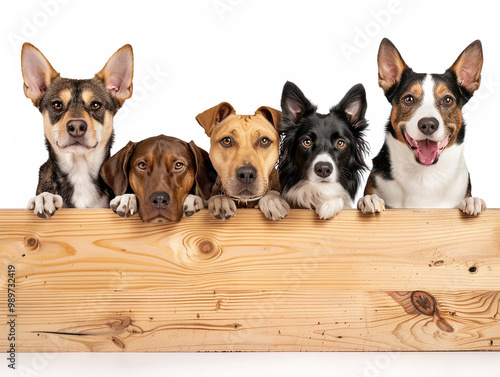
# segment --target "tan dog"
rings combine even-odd
[[[278,174],[275,166],[279,156],[279,148],[280,138],[277,131],[282,115],[280,111],[264,106],[259,108],[254,115],[236,115],[234,108],[228,103],[224,102],[200,114],[195,118],[211,139],[210,158],[218,177],[208,204],[209,213],[214,217],[224,219],[234,217],[237,208],[259,208],[269,220],[277,220],[285,217],[289,212],[290,207],[280,195],[280,188]]]

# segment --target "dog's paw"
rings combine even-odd
[[[48,218],[54,215],[55,211],[63,206],[63,200],[61,196],[46,192],[44,192],[34,197],[29,200],[27,208],[34,211],[37,216],[41,218]]]
[[[479,215],[487,209],[486,204],[484,200],[480,198],[472,197],[468,197],[461,202],[458,207],[460,210],[466,214],[475,216]]]
[[[116,197],[110,201],[110,208],[121,217],[127,217],[131,216],[136,213],[138,208],[137,199],[135,194],[124,194]]]
[[[208,202],[208,208],[209,212],[212,217],[224,220],[231,218],[235,215],[236,211],[236,206],[233,200],[228,197],[224,195],[217,195],[210,198]]]
[[[385,204],[384,200],[378,197],[378,196],[374,194],[372,195],[366,195],[360,198],[357,204],[357,208],[364,213],[379,213],[385,211]]]
[[[186,198],[183,205],[183,210],[184,214],[186,217],[190,216],[204,208],[203,199],[198,196],[189,194]]]
[[[287,216],[290,210],[290,206],[281,196],[279,192],[272,190],[262,198],[260,200],[258,204],[259,209],[261,210],[267,219],[272,220],[279,220]]]
[[[341,198],[337,198],[329,200],[323,202],[318,206],[316,208],[316,213],[319,215],[320,219],[324,220],[332,218],[336,216],[344,207],[344,200]]]

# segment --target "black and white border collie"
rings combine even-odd
[[[316,113],[317,107],[310,102],[296,85],[288,81],[284,86],[281,102],[283,117],[280,130],[283,134],[279,164],[279,172],[282,194],[292,207],[310,209],[314,209],[322,220],[334,217],[344,208],[351,208],[351,203],[359,187],[362,173],[366,168],[364,157],[368,147],[364,139],[364,131],[367,126],[365,115],[367,104],[364,86],[359,84],[350,89],[341,101],[326,114]]]
[[[364,197],[359,200],[358,207],[362,212],[371,213],[380,212],[386,208],[458,208],[468,215],[478,215],[487,208],[483,199],[472,197],[470,179],[463,152],[463,145],[465,134],[465,124],[462,118],[462,108],[480,86],[483,57],[481,44],[478,40],[470,44],[444,74],[415,73],[404,61],[396,47],[387,39],[383,39],[379,48],[378,59],[379,83],[392,107],[391,115],[386,126],[386,137],[384,145],[377,156],[373,160],[373,168],[367,182]]]

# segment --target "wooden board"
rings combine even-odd
[[[332,220],[320,221],[312,211],[294,209],[287,218],[278,222],[267,221],[257,209],[238,210],[237,217],[227,221],[214,220],[205,210],[176,224],[146,225],[137,217],[123,220],[109,210],[76,210],[64,209],[48,220],[39,219],[28,210],[0,210],[0,318],[5,324],[10,315],[16,315],[16,352],[147,351],[267,351],[500,350],[500,210],[490,210],[476,218],[463,215],[457,210],[390,210],[378,215],[364,215],[354,210],[345,210]],[[8,268],[15,266],[15,314],[8,312],[7,298]],[[8,349],[8,325],[0,326],[0,348]]]

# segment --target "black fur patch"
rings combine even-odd
[[[389,152],[386,142],[384,144],[379,152],[376,157],[372,159],[373,163],[372,172],[373,175],[381,176],[387,180],[393,180],[391,165]],[[374,179],[372,182],[374,187],[376,187]]]

